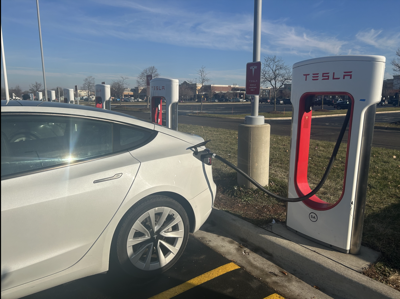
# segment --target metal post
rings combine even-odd
[[[260,54],[261,32],[261,22],[262,4],[262,0],[255,0],[254,3],[254,20],[253,41],[253,62],[261,61],[260,60]],[[252,116],[258,116],[259,108],[259,97],[257,94],[255,97],[254,95],[254,100],[252,103]]]
[[[9,99],[9,95],[8,82],[6,68],[6,64],[4,50],[3,40],[2,25],[1,28],[1,52],[2,56],[3,68],[4,82],[6,97],[7,103],[8,105]]]
[[[254,0],[254,19],[253,42],[253,62],[260,61],[261,29],[262,4],[262,0]],[[259,95],[255,95],[253,100],[251,104],[251,116],[245,116],[245,123],[251,125],[261,125],[265,123],[263,116],[259,116]]]
[[[36,0],[37,8],[38,26],[39,31],[40,47],[41,51],[42,67],[43,76],[44,86],[44,93],[45,101],[48,101],[47,96],[47,88],[45,74],[44,58],[43,53],[42,39],[41,28],[40,18],[39,5],[39,0]]]

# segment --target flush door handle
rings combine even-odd
[[[100,179],[93,181],[94,184],[108,181],[118,179],[124,174],[122,173],[118,173],[113,176],[105,178]]]

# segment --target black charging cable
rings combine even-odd
[[[216,159],[222,162],[236,171],[242,175],[255,185],[258,189],[279,200],[285,202],[299,202],[308,199],[317,193],[321,188],[324,184],[332,167],[335,160],[341,144],[345,131],[350,119],[351,111],[351,106],[349,106],[345,119],[340,132],[335,146],[326,170],[321,180],[314,190],[307,194],[301,197],[295,198],[288,198],[277,195],[266,189],[256,181],[241,170],[233,164],[216,154],[212,153],[207,150],[202,152],[198,152],[197,147],[200,146],[204,146],[209,140],[189,148],[188,149],[195,149],[195,155],[200,155],[202,160],[211,157]]]

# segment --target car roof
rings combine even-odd
[[[97,112],[117,115],[126,117],[134,119],[138,119],[137,118],[126,114],[114,111],[102,109],[97,108],[89,106],[76,105],[72,104],[56,102],[35,101],[25,100],[10,100],[7,104],[7,100],[1,100],[1,106],[26,106],[24,107],[31,106],[51,107],[54,108],[64,108],[84,110]]]
[[[200,142],[195,135],[185,133],[169,129],[163,126],[156,125],[153,123],[138,119],[138,118],[122,113],[108,110],[85,106],[73,104],[53,102],[22,100],[11,100],[8,102],[2,99],[1,104],[2,112],[22,112],[20,111],[31,113],[46,113],[67,114],[111,120],[136,125],[157,131],[170,136],[189,142],[198,143]]]
[[[8,111],[18,111],[22,110],[25,112],[38,112],[53,113],[51,112],[70,114],[103,118],[111,120],[115,120],[125,122],[132,123],[152,129],[154,129],[154,124],[136,118],[127,114],[122,113],[98,108],[80,105],[64,103],[54,102],[37,101],[23,100],[11,100],[7,102],[6,100],[1,100],[1,107],[3,113],[3,108],[9,108]]]

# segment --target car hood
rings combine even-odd
[[[192,145],[194,145],[203,142],[204,140],[203,138],[197,135],[185,133],[166,128],[166,127],[155,125],[155,130],[156,130],[162,133],[173,137],[184,141]]]

